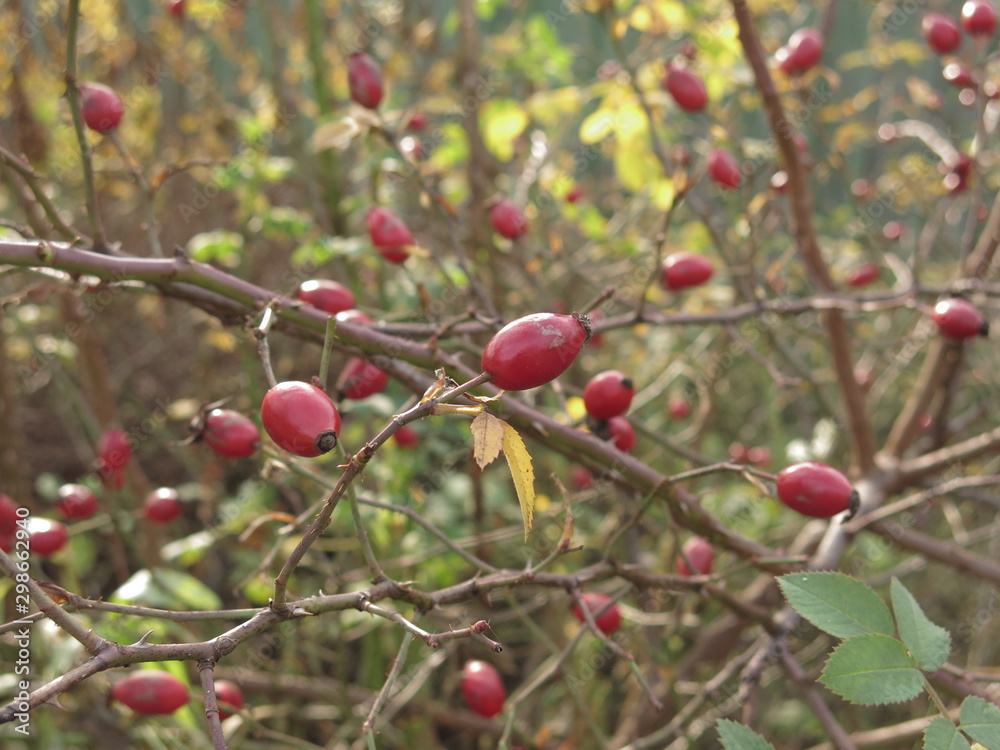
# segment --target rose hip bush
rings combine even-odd
[[[4,747],[615,747],[862,747],[876,731],[886,746],[961,747],[1000,722],[996,688],[996,489],[1000,481],[996,319],[999,308],[996,17],[994,3],[796,5],[723,1],[333,3],[266,3],[5,5],[0,118],[0,562],[5,662],[27,648],[31,666],[0,681],[0,738]],[[803,584],[828,585],[836,570],[875,591],[834,607]],[[860,639],[871,647],[863,671],[843,662]],[[913,647],[911,625],[939,647],[933,658]]]

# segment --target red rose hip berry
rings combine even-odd
[[[351,55],[348,61],[348,79],[350,95],[353,100],[362,106],[371,109],[377,109],[383,97],[383,91],[381,70],[377,62],[369,55],[365,53],[356,53]]]
[[[668,65],[662,85],[682,110],[689,112],[702,111],[708,102],[707,90],[701,77],[686,68],[673,65]]]
[[[409,449],[415,448],[419,444],[420,440],[419,434],[411,425],[403,425],[392,435],[395,442],[400,448]]]
[[[717,148],[710,153],[707,162],[708,173],[716,184],[725,189],[736,189],[742,184],[743,177],[736,159],[730,152]]]
[[[144,515],[148,520],[158,523],[169,523],[181,515],[182,508],[177,491],[172,488],[163,487],[150,492],[144,500]]]
[[[714,550],[710,542],[701,537],[692,537],[683,544],[681,554],[677,556],[676,565],[678,574],[683,576],[704,575],[709,575],[712,571],[714,560]]]
[[[302,282],[298,288],[297,295],[299,299],[319,309],[332,315],[354,308],[355,304],[354,294],[344,285],[332,280],[322,279]]]
[[[938,302],[933,311],[931,316],[938,328],[940,333],[947,338],[961,340],[977,336],[987,336],[989,328],[988,322],[972,304],[962,298],[952,298]]]
[[[99,133],[104,134],[113,130],[119,125],[124,113],[124,107],[120,99],[112,89],[102,84],[96,83],[85,83],[79,86],[82,116],[87,127]]]
[[[612,604],[609,596],[598,593],[585,593],[580,596],[587,609],[592,615],[599,630],[606,635],[611,635],[619,629],[621,622],[621,616],[616,604]],[[572,611],[577,620],[585,623],[585,618],[578,603],[573,605]]]
[[[816,518],[830,518],[846,510],[856,511],[858,495],[847,478],[839,471],[825,464],[814,462],[804,462],[784,468],[777,476],[777,493],[780,500],[787,506],[803,515]]]
[[[32,517],[27,523],[30,550],[41,556],[46,557],[55,553],[64,547],[68,541],[69,535],[67,527],[60,522],[42,518]]]
[[[58,491],[59,501],[57,507],[62,516],[69,520],[81,520],[91,517],[97,512],[98,506],[97,499],[91,490],[83,485],[73,484],[68,484],[60,487]]]
[[[874,281],[879,277],[881,270],[879,266],[873,263],[863,263],[849,270],[846,276],[846,280],[849,285],[857,288],[866,286]]]
[[[675,291],[704,284],[713,276],[714,268],[711,262],[703,256],[685,252],[681,252],[670,255],[664,260],[661,278],[661,285],[669,291]]]
[[[957,22],[949,16],[936,12],[928,12],[921,21],[921,31],[928,45],[937,53],[943,55],[951,53],[960,48],[962,39],[961,31]]]
[[[486,718],[491,718],[502,712],[507,697],[505,689],[499,674],[493,666],[483,661],[474,660],[466,663],[463,669],[461,688],[465,700],[470,710]]]
[[[257,425],[245,415],[233,410],[216,408],[206,413],[201,428],[201,437],[208,446],[219,455],[228,458],[243,458],[251,456],[260,445],[260,434]]]
[[[607,420],[606,429],[608,437],[613,443],[617,449],[628,454],[635,445],[636,439],[635,431],[631,424],[625,417],[620,416],[616,416]]]
[[[961,22],[963,27],[970,36],[976,37],[980,36],[985,37],[991,36],[996,29],[998,16],[996,8],[990,0],[966,0],[961,10]]]
[[[98,446],[97,471],[103,485],[107,488],[121,489],[124,481],[124,469],[131,457],[132,452],[129,438],[123,430],[117,429],[110,429],[103,434]]]
[[[337,389],[340,399],[347,398],[357,400],[382,392],[390,380],[390,375],[372,364],[360,358],[352,358],[348,362],[338,380]]]
[[[266,432],[280,447],[293,454],[304,457],[315,457],[327,453],[336,446],[341,424],[340,414],[336,406],[326,393],[312,384],[299,381],[287,381],[272,387],[265,396],[262,405],[262,421]]]
[[[138,713],[148,715],[162,715],[171,714],[186,704],[190,697],[187,686],[175,676],[162,670],[144,669],[114,684],[111,692],[112,698],[122,703]]]
[[[502,199],[493,206],[490,211],[490,220],[496,232],[507,239],[514,240],[525,234],[528,228],[527,221],[522,211],[511,201],[507,199]]]
[[[788,75],[795,75],[803,73],[818,63],[822,56],[824,48],[824,35],[816,28],[802,28],[793,33],[786,45],[777,51],[776,58],[782,71]]]
[[[552,313],[537,313],[514,320],[503,327],[491,338],[482,355],[482,370],[492,376],[492,382],[497,388],[514,391],[530,389],[552,381],[566,370],[573,362],[590,336],[590,321],[583,315],[563,315]]]
[[[386,261],[397,263],[402,263],[410,256],[406,247],[414,244],[414,238],[406,223],[397,215],[388,209],[380,207],[375,207],[369,213],[367,219],[367,225],[370,238],[374,246]]]
[[[583,395],[584,404],[588,414],[595,419],[606,419],[625,414],[630,406],[634,393],[634,385],[630,378],[616,370],[608,370],[595,375],[584,388]]]
[[[215,683],[215,689],[219,707],[219,714],[220,720],[224,720],[232,715],[233,711],[225,710],[224,706],[236,710],[242,709],[244,705],[244,697],[241,690],[238,685],[228,680],[217,680]]]

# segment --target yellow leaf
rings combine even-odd
[[[318,127],[312,134],[311,143],[313,151],[318,152],[330,149],[341,151],[345,150],[362,130],[356,120],[350,117],[346,117],[339,121],[328,122]]]
[[[483,107],[480,119],[482,124],[483,138],[488,149],[501,161],[507,161],[512,158],[514,149],[514,142],[521,134],[529,123],[529,116],[523,107],[518,103],[512,100],[497,100],[486,103]]]
[[[609,109],[598,109],[586,118],[580,127],[580,140],[587,145],[597,143],[605,139],[615,131],[615,116],[613,111]]]
[[[471,428],[474,444],[474,455],[477,463],[482,470],[496,459],[500,452],[503,444],[505,423],[489,412],[483,411],[472,421]]]
[[[534,474],[531,462],[531,457],[517,431],[506,422],[501,421],[503,431],[502,448],[511,472],[521,509],[525,532],[525,541],[532,527],[535,501],[534,482]]]

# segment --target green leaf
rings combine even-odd
[[[872,633],[853,637],[846,640],[832,653],[819,680],[835,693],[853,703],[865,705],[877,705],[907,701],[919,695],[923,687],[923,677],[903,644],[894,638],[885,635]]]
[[[979,697],[967,697],[961,705],[959,717],[961,729],[979,743],[992,750],[1000,747],[1000,708]]]
[[[947,718],[939,717],[930,722],[924,731],[924,750],[971,750],[970,745],[965,738]]]
[[[948,631],[930,621],[912,594],[894,577],[891,582],[891,597],[900,637],[921,669],[931,671],[938,669],[944,664],[951,647],[951,639]]]
[[[186,249],[188,256],[197,261],[204,262],[218,262],[225,266],[231,267],[236,265],[243,250],[244,244],[243,237],[237,233],[221,230],[197,234],[189,239]]]
[[[504,99],[489,101],[483,105],[480,117],[484,141],[488,149],[501,161],[508,161],[513,157],[514,143],[529,123],[529,116],[521,104],[513,100]]]
[[[716,725],[724,750],[774,750],[773,745],[760,735],[747,727],[734,721],[724,719],[718,721]]]
[[[870,587],[855,579],[841,573],[832,572],[791,573],[780,577],[778,581],[784,595],[794,610],[821,630],[837,637],[844,638],[869,633],[894,634],[892,617],[887,606]]]
[[[222,608],[222,601],[214,592],[197,579],[183,572],[166,568],[140,569],[135,573],[112,594],[110,601],[117,603],[150,607],[154,608],[190,611],[201,610],[216,610]]]

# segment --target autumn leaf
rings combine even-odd
[[[504,422],[488,412],[483,411],[472,421],[471,428],[474,441],[474,455],[479,468],[483,469],[495,460],[501,451],[504,439]]]
[[[534,480],[534,474],[531,462],[531,457],[517,431],[507,423],[497,419],[502,426],[503,431],[502,448],[510,469],[521,508],[526,541],[532,527],[535,501]]]

